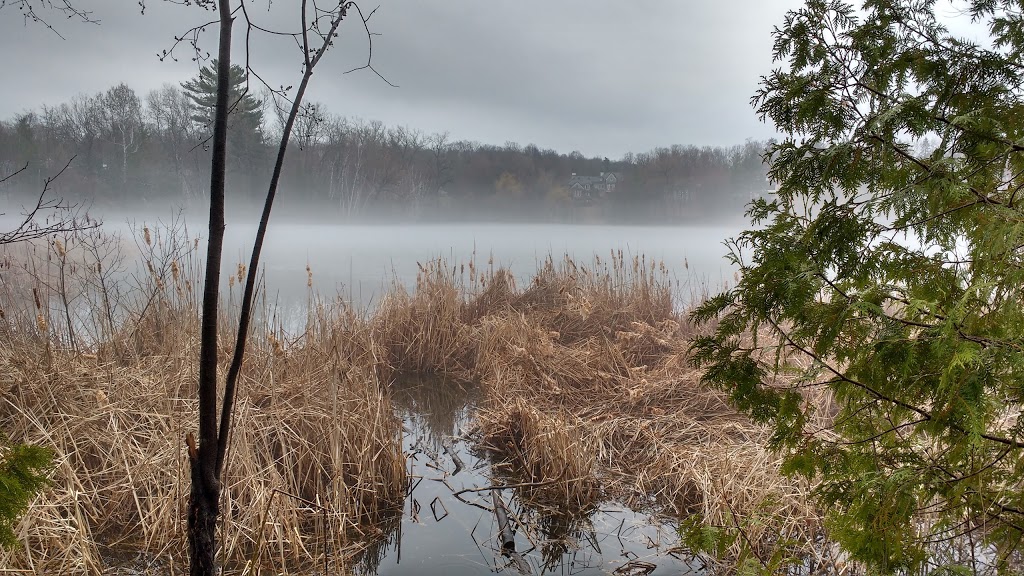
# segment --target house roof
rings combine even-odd
[[[571,186],[578,183],[582,185],[602,183],[605,182],[605,178],[600,176],[583,176],[575,175],[570,178],[569,183],[570,187]]]
[[[582,184],[590,184],[603,183],[608,181],[610,177],[614,177],[615,181],[622,180],[622,172],[602,172],[601,175],[593,175],[587,176],[574,174],[570,177],[569,182],[570,185],[578,182]]]

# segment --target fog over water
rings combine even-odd
[[[716,290],[732,280],[736,269],[724,257],[727,251],[722,241],[741,232],[747,224],[739,218],[700,225],[676,226],[547,223],[401,223],[393,221],[335,222],[331,217],[299,211],[272,216],[261,258],[264,294],[270,309],[291,318],[305,313],[311,293],[326,298],[337,296],[362,310],[372,309],[395,282],[414,290],[419,266],[440,258],[456,269],[474,260],[478,272],[504,267],[511,271],[520,287],[527,284],[548,256],[557,263],[567,256],[582,265],[592,265],[596,256],[606,263],[618,251],[628,260],[640,255],[647,262],[663,263],[673,277],[679,305],[686,305],[695,295]],[[195,206],[186,211],[166,205],[143,210],[92,207],[88,213],[101,221],[103,230],[120,236],[129,263],[123,270],[130,275],[140,270],[138,245],[143,225],[154,231],[176,226],[196,244],[195,263],[205,260],[208,228],[205,211]],[[251,209],[229,217],[225,233],[222,283],[227,289],[228,277],[237,274],[239,264],[248,264],[259,218]],[[24,208],[24,200],[0,197],[0,230],[14,229]],[[310,291],[307,265],[313,278]],[[201,282],[201,269],[194,276]]]
[[[642,256],[648,261],[663,262],[679,283],[679,298],[685,302],[694,291],[717,287],[732,279],[734,270],[723,257],[727,250],[721,242],[742,230],[738,224],[682,227],[548,224],[308,224],[295,221],[271,222],[262,253],[261,266],[264,270],[268,299],[286,308],[306,304],[308,292],[307,264],[312,274],[313,289],[322,296],[338,295],[364,307],[373,307],[394,280],[413,289],[419,265],[440,257],[455,267],[475,259],[478,270],[486,270],[489,265],[508,268],[520,284],[527,282],[550,254],[557,262],[567,255],[581,264],[590,264],[596,255],[605,260],[620,249],[625,257]],[[233,221],[226,226],[223,273],[234,274],[238,263],[248,263],[257,224],[254,219],[245,222]],[[188,234],[205,238],[207,231],[205,221],[188,219]],[[128,231],[126,218],[106,219],[105,227]],[[135,226],[141,226],[145,219],[134,216]]]

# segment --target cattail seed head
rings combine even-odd
[[[60,239],[54,239],[54,248],[58,255],[62,258],[66,256],[66,252],[63,244]]]
[[[44,333],[47,331],[48,327],[45,317],[39,312],[36,317],[37,322],[37,326],[40,332]]]
[[[37,310],[41,310],[41,302],[38,289],[39,288],[33,287],[32,291],[35,305]]]
[[[274,356],[282,356],[284,352],[282,346],[280,342],[273,334],[269,334],[268,339],[272,347],[272,352]]]
[[[150,231],[148,227],[144,227],[143,230],[143,237],[144,241],[147,246],[151,246],[151,238]]]

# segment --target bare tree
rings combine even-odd
[[[451,184],[453,167],[449,156],[454,148],[450,140],[448,131],[430,136],[426,142],[430,153],[429,179],[431,192],[436,195],[447,186]]]
[[[236,344],[225,382],[222,402],[218,404],[217,349],[219,283],[225,221],[224,209],[227,149],[227,123],[229,107],[232,26],[236,12],[232,10],[230,0],[218,0],[219,32],[216,111],[214,121],[209,237],[205,276],[199,367],[199,443],[190,432],[187,438],[192,484],[189,511],[189,544],[192,576],[213,576],[216,545],[215,522],[219,515],[220,483],[228,449],[237,381],[242,368],[261,252],[280,179],[291,134],[302,109],[302,101],[314,70],[337,36],[339,27],[350,11],[356,11],[372,47],[368,23],[374,12],[365,15],[355,2],[341,0],[329,11],[313,3],[311,11],[307,0],[301,2],[301,30],[291,34],[301,49],[303,73],[286,120],[255,240],[242,299]],[[247,41],[256,32],[279,34],[262,28],[252,21],[243,2],[238,6],[245,21]],[[258,79],[263,79],[247,65],[247,70]],[[288,89],[274,91],[284,97]],[[373,70],[369,61],[361,68]]]
[[[198,155],[192,153],[201,139],[200,133],[193,121],[188,99],[176,86],[167,84],[147,96],[147,113],[155,129],[156,136],[166,157],[170,159],[182,191],[182,196],[188,201],[196,200],[200,195],[202,185],[200,181],[201,170],[198,164]]]
[[[128,162],[129,155],[138,151],[140,143],[143,123],[141,101],[131,88],[123,83],[109,89],[101,98],[104,127],[107,141],[117,146],[121,153],[121,182],[122,188],[127,185]]]

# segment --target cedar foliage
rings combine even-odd
[[[13,530],[19,519],[39,490],[45,486],[53,455],[49,449],[35,445],[10,443],[4,440],[0,458],[0,545],[10,547],[16,544],[17,540]]]
[[[704,369],[703,381],[727,391],[734,405],[773,429],[772,445],[786,456],[783,471],[814,479],[831,534],[857,562],[876,572],[1013,571],[1024,532],[1024,451],[1021,373],[1024,368],[1024,214],[1021,209],[1024,163],[1021,51],[1024,47],[1023,2],[1011,0],[970,0],[958,4],[983,37],[976,41],[952,34],[937,14],[950,12],[928,0],[865,0],[859,8],[839,0],[809,0],[774,31],[774,56],[788,65],[763,78],[752,104],[786,136],[765,154],[778,194],[749,206],[753,227],[726,243],[742,274],[737,284],[696,308],[693,318],[715,329],[693,341],[693,364]],[[813,388],[830,388],[837,402],[828,413],[803,396]]]

